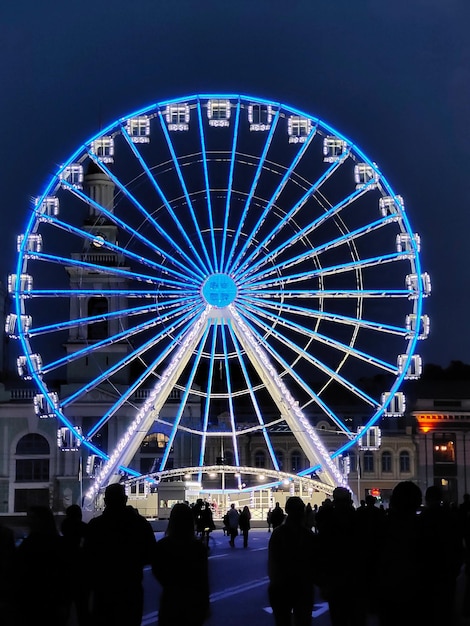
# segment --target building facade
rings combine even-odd
[[[462,502],[464,494],[470,493],[470,399],[463,397],[468,383],[436,386],[432,391],[417,399],[412,414],[416,422],[416,437],[419,463],[417,480],[422,489],[432,485],[438,486],[448,502]]]

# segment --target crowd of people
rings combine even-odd
[[[337,487],[312,516],[300,498],[288,498],[286,505],[287,516],[281,526],[273,529],[269,545],[269,590],[276,626],[291,626],[291,612],[296,626],[310,626],[315,590],[321,600],[328,602],[331,626],[365,626],[372,617],[379,626],[451,626],[456,623],[455,593],[457,578],[464,565],[467,585],[464,595],[463,615],[468,617],[470,605],[470,496],[466,496],[460,507],[446,506],[437,487],[428,487],[424,499],[420,488],[412,481],[403,481],[394,488],[388,510],[376,505],[376,499],[370,495],[356,509],[348,488]]]
[[[462,610],[464,615],[470,616],[470,495],[466,495],[459,507],[444,505],[438,487],[429,487],[424,495],[415,483],[405,480],[394,488],[388,510],[378,506],[374,497],[370,495],[356,508],[348,488],[339,487],[316,508],[294,495],[287,499],[284,512],[278,501],[268,515],[268,595],[276,626],[310,626],[315,599],[328,602],[331,626],[365,626],[372,614],[379,626],[450,626],[454,623],[456,580],[463,566],[467,583]],[[140,626],[143,612],[143,569],[148,565],[162,589],[158,614],[158,626],[203,625],[210,615],[209,554],[209,535],[215,528],[211,507],[201,499],[192,507],[187,502],[173,505],[164,538],[157,540],[150,523],[128,504],[123,485],[116,483],[106,487],[103,513],[85,523],[79,505],[71,505],[58,529],[51,509],[41,506],[31,506],[27,516],[29,533],[17,546],[11,528],[0,524],[0,612],[3,626],[24,626],[34,623],[45,623],[51,626],[68,626],[72,614],[80,626]],[[232,504],[224,517],[224,532],[233,548],[240,534],[247,548],[252,515],[248,506],[238,509]],[[181,602],[181,590],[184,583],[185,602]]]

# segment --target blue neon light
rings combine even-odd
[[[204,461],[212,397],[217,393],[212,383],[216,361],[223,363],[232,439],[237,466],[240,460],[231,366],[237,362],[274,467],[278,467],[258,397],[250,379],[248,361],[256,355],[244,355],[225,308],[232,304],[285,378],[301,385],[325,415],[350,437],[331,456],[342,454],[362,436],[349,433],[330,407],[310,389],[296,369],[270,342],[288,345],[292,340],[282,329],[310,339],[290,346],[299,361],[306,361],[352,391],[374,410],[366,420],[365,429],[377,423],[404,379],[417,345],[421,324],[411,331],[387,315],[387,322],[362,318],[362,309],[358,309],[357,317],[334,311],[334,298],[361,301],[371,297],[391,307],[396,297],[402,306],[408,299],[411,313],[421,320],[425,296],[419,252],[403,204],[381,172],[354,143],[317,118],[281,103],[244,94],[196,94],[151,104],[107,126],[81,145],[51,178],[30,215],[18,253],[12,303],[18,320],[19,346],[39,390],[51,406],[51,412],[95,454],[106,460],[110,457],[88,441],[131,397],[167,358],[208,306],[219,309],[194,351],[192,369],[176,414],[173,441],[199,366],[207,360],[209,376],[206,386],[201,433],[200,466]],[[103,247],[147,270],[142,272],[124,266],[114,267],[80,257],[69,258],[61,249],[48,248],[59,230],[66,231],[88,246],[96,236],[76,224],[77,216],[60,218],[40,213],[44,199],[55,194],[71,195],[129,235],[129,248],[106,241]],[[150,315],[150,320],[118,331],[109,338],[77,349],[64,358],[49,361],[37,372],[32,361],[38,336],[74,328],[141,314]],[[55,408],[48,395],[47,376],[54,369],[118,342],[141,342],[110,368],[84,384]],[[148,356],[150,363],[88,433],[88,438],[82,438],[64,412],[90,390],[109,380],[122,368]],[[200,160],[204,185],[197,193],[206,198],[207,228],[201,233],[202,218],[193,205],[194,191],[186,179],[183,155],[191,154],[189,149],[180,154],[178,140],[173,143],[162,115],[164,106],[184,102],[196,116],[194,162]],[[124,146],[158,196],[176,228],[177,236],[169,233],[151,203],[147,209],[132,181],[122,179],[89,149],[95,140],[108,136],[124,138]],[[312,346],[319,342],[367,363],[379,371],[390,371],[395,377],[386,402],[379,404],[315,355]],[[373,330],[405,341],[405,362],[399,371],[394,363],[373,356],[359,344],[348,345],[311,329],[311,318]],[[23,316],[50,297],[82,299],[97,295],[124,300],[141,299],[137,306],[123,305],[100,315],[85,315],[70,320],[56,319],[35,328],[23,327]],[[330,262],[305,272],[301,262],[347,244],[353,247],[359,237],[389,226],[395,232],[410,234],[408,251],[371,254],[368,258],[351,257],[352,261]],[[62,179],[67,167],[76,164],[86,165],[91,159],[109,178],[140,216],[140,221],[91,199],[77,185]],[[247,183],[248,194],[238,180],[237,164],[245,158],[244,121],[241,115],[250,103],[273,107],[273,123],[260,144],[254,175]],[[214,186],[212,176],[217,161],[210,143],[218,128],[207,132],[203,109],[211,99],[228,100],[235,113],[228,147],[220,153],[229,166],[224,190]],[[147,158],[147,146],[138,147],[126,131],[127,120],[146,114],[171,155],[167,165],[175,170],[181,189],[175,193],[165,187],[165,178]],[[332,206],[319,202],[325,180],[344,172],[343,163],[363,162],[373,170],[374,178]],[[310,121],[313,130],[297,147],[290,161],[279,166],[267,160],[272,144],[284,132],[280,120],[295,114]],[[30,273],[36,281],[36,271],[47,263],[52,269],[70,267],[75,274],[97,273],[108,282],[89,289],[85,282],[67,290],[45,282],[23,290],[19,276]],[[367,223],[348,229],[346,207],[375,186],[377,195],[391,196],[397,212],[379,219],[373,214]],[[319,140],[329,134],[345,142],[347,149],[319,175],[312,185],[297,169],[301,163],[307,173],[307,161]],[[366,268],[403,260],[417,278],[413,288],[380,287],[368,284]],[[339,235],[301,253],[296,245],[328,219],[346,222]],[[362,276],[356,287],[335,289],[334,281],[323,282],[323,278],[355,271]],[[314,193],[318,204],[326,207],[319,217],[314,214],[287,235],[289,222],[305,214]],[[284,200],[292,180],[301,181],[302,198],[290,204]],[[28,236],[44,231],[45,252],[28,249]],[[269,170],[276,181],[267,196],[262,198],[264,170]],[[315,289],[292,288],[295,281],[316,280]],[[226,207],[221,217],[214,211],[218,191]],[[133,240],[144,245],[150,257],[132,249]],[[128,281],[142,282],[142,290],[124,288]],[[121,464],[121,470],[136,477],[139,473]],[[116,141],[116,160],[123,144]],[[151,334],[151,338],[139,339],[139,332]],[[320,310],[328,299],[330,311]],[[316,467],[303,471],[304,476],[320,468]],[[140,232],[142,222],[152,228]],[[211,345],[205,350],[211,332]],[[150,269],[159,276],[148,275]]]
[[[237,287],[234,280],[227,274],[216,273],[210,275],[203,284],[202,289],[202,294],[207,303],[218,308],[230,305],[235,299],[237,295]]]

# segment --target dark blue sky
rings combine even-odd
[[[23,231],[31,197],[39,194],[60,163],[103,125],[148,104],[184,94],[224,91],[250,94],[281,101],[319,117],[356,142],[386,175],[396,192],[403,195],[412,227],[421,235],[423,269],[432,275],[433,293],[424,306],[431,319],[431,336],[420,346],[424,361],[447,365],[450,360],[470,361],[468,249],[470,224],[470,7],[468,0],[267,0],[97,0],[85,3],[60,3],[55,0],[18,0],[0,7],[0,102],[2,149],[0,233],[0,275],[4,280],[14,267],[16,235]]]

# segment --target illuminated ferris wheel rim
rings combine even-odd
[[[188,162],[188,155],[194,160],[201,160],[205,167],[206,186],[195,192],[184,187],[177,200],[191,205],[196,195],[203,196],[205,192],[210,201],[212,190],[208,183],[208,167],[213,160],[217,160],[218,151],[211,151],[205,144],[202,116],[203,109],[217,109],[217,103],[222,103],[222,110],[235,112],[234,129],[235,139],[241,124],[241,110],[249,111],[249,107],[260,106],[270,110],[276,123],[282,118],[289,122],[293,120],[298,124],[306,122],[310,129],[306,137],[293,135],[301,147],[299,154],[307,148],[302,147],[303,140],[307,146],[316,134],[320,134],[324,139],[324,147],[326,139],[333,139],[342,145],[340,155],[330,161],[330,171],[350,157],[362,167],[367,169],[369,178],[363,181],[363,188],[379,187],[382,198],[390,200],[394,207],[394,214],[384,215],[381,223],[394,220],[398,222],[402,233],[408,233],[408,238],[405,243],[407,256],[411,269],[410,276],[416,276],[411,288],[413,296],[413,312],[411,316],[418,320],[422,319],[422,300],[430,291],[422,274],[419,256],[419,243],[411,229],[401,198],[394,193],[390,185],[378,168],[353,142],[324,122],[300,110],[281,103],[250,96],[230,94],[200,94],[163,101],[138,110],[131,114],[121,118],[93,136],[76,151],[58,170],[36,202],[36,209],[32,214],[20,245],[16,273],[17,277],[27,273],[28,264],[34,256],[27,249],[28,235],[35,235],[41,225],[41,221],[38,217],[38,211],[57,189],[64,186],[67,172],[76,164],[81,164],[87,161],[98,166],[99,170],[113,177],[105,161],[93,152],[95,144],[104,144],[104,140],[111,140],[120,134],[124,135],[131,121],[147,117],[151,119],[156,118],[160,121],[165,134],[169,136],[169,124],[165,125],[164,117],[172,107],[184,106],[197,112],[201,144],[200,150],[192,153],[186,152],[181,158]],[[245,298],[244,305],[250,300],[250,293],[243,290],[240,281],[251,281],[255,289],[263,283],[264,291],[261,297],[267,301],[272,300],[269,287],[276,287],[279,282],[279,277],[269,278],[272,273],[262,270],[260,279],[256,283],[256,271],[247,265],[251,259],[255,267],[260,268],[259,249],[265,250],[268,238],[260,237],[258,249],[248,253],[246,243],[250,233],[244,233],[243,226],[230,228],[227,223],[217,227],[211,221],[210,228],[206,229],[210,237],[217,233],[231,233],[232,239],[245,241],[242,253],[231,255],[229,262],[216,258],[216,244],[212,240],[212,250],[205,250],[205,259],[195,259],[192,265],[188,266],[191,272],[191,289],[203,301],[198,316],[204,308],[218,311],[216,318],[227,321],[234,319],[232,314],[227,312],[232,305],[236,307],[239,300]],[[37,385],[51,411],[89,447],[91,451],[106,460],[110,458],[78,432],[73,424],[51,398],[51,394],[41,375],[36,372],[32,357],[34,353],[30,345],[30,330],[23,328],[23,322],[26,316],[24,295],[18,279],[13,290],[19,337],[24,352],[26,364],[31,371]],[[395,381],[386,397],[381,402],[371,403],[374,410],[365,427],[374,425],[390,404],[406,375],[412,361],[417,341],[425,335],[418,322],[408,330],[408,345],[402,356],[401,371],[398,371]],[[362,301],[366,297],[382,297],[385,291],[388,298],[403,297],[403,291],[382,290],[358,292],[342,293],[340,289],[328,291],[324,287],[322,271],[318,271],[319,288],[316,294],[319,299],[320,305],[317,312],[311,314],[319,323],[330,316],[332,320],[339,321],[341,316],[324,310],[324,298],[350,298]],[[282,304],[274,300],[267,305],[262,305],[266,326],[263,332],[265,338],[280,337],[276,320],[282,318],[286,311],[299,313],[301,306],[284,304],[294,295],[305,298],[312,297],[312,294],[295,292],[295,288],[288,288],[283,285],[281,292],[283,300]],[[234,139],[231,149],[220,152],[232,166],[241,155],[251,160],[251,167],[256,167],[256,176],[261,176],[265,167],[271,167],[274,162],[267,159],[267,143],[264,155],[254,156],[236,149],[236,143]],[[257,201],[261,208],[274,208],[278,199],[275,195],[268,199],[259,198],[256,193],[256,187],[254,183],[250,190],[243,190],[228,186],[226,190],[219,188],[218,192],[227,197],[231,194],[246,198],[246,209],[250,201]],[[256,327],[252,325],[261,307],[260,303],[252,300],[244,311],[250,315],[242,321],[248,334],[253,332]],[[294,161],[291,165],[278,165],[285,181],[296,176],[305,182],[306,190],[309,182],[295,171]],[[352,257],[352,266],[362,282],[362,272],[360,256]],[[179,162],[171,142],[167,139],[171,155],[164,163],[178,165]],[[358,439],[359,435],[351,435],[348,442],[332,455],[337,456]],[[139,176],[147,176],[161,165],[149,167],[144,162],[144,170]],[[215,126],[228,126],[228,119],[214,121]],[[350,350],[344,350],[344,360],[352,353],[354,344],[351,339]],[[240,393],[230,389],[222,397],[229,398]],[[265,129],[269,138],[274,134],[274,121],[270,128]],[[98,247],[104,245],[104,241],[95,236],[94,245]],[[183,251],[180,247],[178,261],[182,264],[185,260]],[[80,195],[74,185],[67,183],[68,190]],[[118,191],[125,197],[127,191],[125,185],[121,185]],[[224,287],[217,290],[214,286],[222,279],[225,283]],[[366,323],[360,318],[356,322],[356,335],[360,327],[359,320],[364,327]],[[340,323],[353,324],[344,315]],[[184,385],[175,381],[175,388],[184,389]],[[247,346],[241,348],[243,354],[252,349]],[[355,236],[346,245],[355,246]],[[160,208],[170,208],[164,200]],[[369,327],[374,328],[374,321],[368,321]],[[367,228],[377,228],[378,224],[374,223]],[[252,430],[259,430],[261,425],[255,425]],[[130,255],[130,251],[123,249],[122,253]],[[276,255],[271,252],[271,264]],[[205,242],[200,237],[200,244],[204,247]],[[232,354],[239,357],[236,350],[232,350]],[[303,356],[299,352],[295,362]],[[290,368],[281,366],[285,373]],[[338,374],[336,379],[345,384]],[[335,219],[342,220],[339,212]],[[223,244],[230,248],[226,239]],[[382,325],[375,323],[376,330]],[[356,356],[360,355],[360,351],[356,349]],[[327,337],[321,340],[327,344]],[[249,394],[248,388],[242,393]],[[285,208],[287,217],[290,211]],[[343,222],[345,231],[349,230]],[[141,139],[137,138],[137,147]],[[269,323],[275,324],[269,329]],[[202,350],[201,354],[210,354]],[[142,280],[147,276],[143,273]],[[329,242],[330,247],[335,243]],[[201,432],[204,436],[209,433]],[[295,282],[293,277],[291,285]]]

